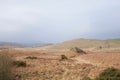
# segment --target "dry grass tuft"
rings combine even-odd
[[[13,61],[10,56],[9,56],[6,54],[0,54],[0,80],[13,80],[12,67],[12,61]]]

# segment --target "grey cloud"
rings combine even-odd
[[[16,42],[23,41],[21,42],[30,41],[38,41],[57,42],[76,38],[101,38],[110,38],[112,37],[119,38],[120,26],[120,22],[119,24],[120,18],[120,9],[119,11],[120,5],[120,1],[118,0],[70,0],[33,0],[3,0],[5,1],[0,1],[0,34],[1,38],[0,40],[5,41],[18,41]],[[115,34],[110,34],[113,33]]]

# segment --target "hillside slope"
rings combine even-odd
[[[113,48],[120,47],[120,39],[116,39],[104,40],[90,39],[78,39],[74,40],[66,41],[65,42],[54,45],[48,48],[55,49],[69,49],[74,47],[83,48]]]

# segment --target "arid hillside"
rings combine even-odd
[[[0,49],[1,64],[7,66],[5,67],[0,65],[2,67],[1,70],[1,74],[3,69],[4,70],[9,69],[9,66],[6,65],[9,65],[4,63],[7,63],[11,60],[8,58],[12,57],[11,58],[12,61],[14,61],[15,66],[13,66],[12,71],[12,78],[14,78],[14,80],[100,80],[95,78],[98,77],[99,77],[100,73],[102,73],[105,69],[113,67],[117,69],[120,69],[120,49],[119,40],[106,40],[108,41],[103,40],[85,39],[80,39],[76,40],[68,41],[55,45],[51,45],[42,47],[26,48],[16,48]],[[8,54],[10,56],[7,58]],[[1,55],[5,55],[6,56],[1,56]]]
[[[55,49],[69,49],[74,47],[85,48],[115,48],[113,47],[117,48],[115,47],[120,47],[120,39],[116,39],[104,40],[90,39],[78,39],[74,40],[66,41],[65,42],[54,45],[48,48]]]

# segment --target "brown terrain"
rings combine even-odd
[[[65,42],[55,45],[42,47],[30,48],[16,48],[0,50],[2,54],[7,53],[13,57],[13,59],[18,60],[26,61],[27,65],[26,67],[16,67],[14,71],[15,71],[16,78],[19,80],[83,80],[81,79],[85,77],[89,77],[92,79],[96,78],[103,70],[109,67],[114,67],[120,69],[120,47],[118,44],[118,40],[116,44],[115,40],[104,41],[98,40],[88,40],[83,39],[79,40],[74,40]],[[73,47],[78,47],[86,52],[86,54],[79,54],[69,49]],[[61,55],[65,55],[69,59],[61,60]],[[37,59],[26,59],[26,57],[30,57],[29,56],[37,57]]]

